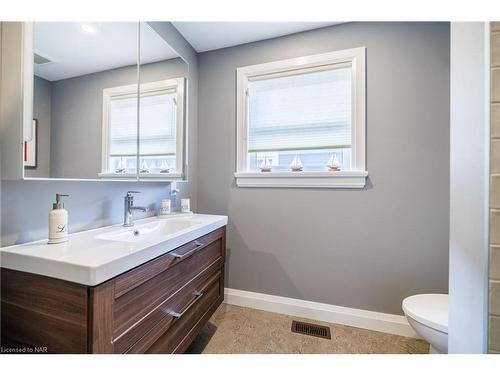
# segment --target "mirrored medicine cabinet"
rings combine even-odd
[[[13,163],[21,166],[23,179],[52,179],[173,181],[186,179],[187,89],[189,65],[148,22],[111,22],[91,23],[69,22],[22,23],[22,36],[18,38],[21,53],[23,85],[19,92],[22,102],[22,144],[20,149],[13,148],[14,152],[20,151],[21,163]],[[2,51],[15,48],[4,44],[16,42],[12,38],[6,39],[12,25],[2,26]],[[17,121],[13,114],[10,119],[7,115],[2,117],[12,127]],[[8,129],[3,135],[16,135],[16,130]],[[8,89],[6,82],[2,88],[2,94]]]

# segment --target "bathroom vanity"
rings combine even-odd
[[[40,241],[1,249],[1,347],[47,348],[48,353],[183,353],[224,299],[225,232],[227,216],[192,214],[164,219],[152,218],[137,221],[133,228],[114,226],[73,234],[67,243],[52,245]]]

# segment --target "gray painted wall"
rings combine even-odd
[[[488,162],[489,120],[486,110],[488,104],[486,75],[489,63],[486,54],[486,24],[482,22],[453,22],[451,26],[451,126],[450,141],[451,145],[450,160],[450,240],[449,253],[450,257],[448,347],[449,353],[484,353],[486,349],[487,330],[488,254]]]
[[[101,169],[102,126],[102,89],[107,88],[137,83],[137,74],[135,66],[131,66],[52,82],[52,112],[51,177],[62,178],[96,178]],[[189,74],[187,64],[180,58],[169,60],[151,64],[141,65],[141,83],[178,77],[185,77]]]
[[[139,218],[154,215],[159,206],[160,200],[170,197],[170,188],[168,184],[162,183],[107,182],[55,181],[46,181],[26,180],[24,181],[2,181],[1,210],[2,217],[1,238],[1,246],[7,246],[47,238],[48,234],[48,214],[57,193],[66,193],[70,195],[65,201],[65,206],[69,214],[69,231],[72,233],[118,223],[123,222],[123,200],[127,190],[138,190],[143,193],[136,195],[134,204],[141,206],[149,206],[150,212],[146,213],[134,212],[134,217]]]
[[[227,283],[228,287],[351,307],[400,314],[402,298],[417,293],[446,293],[448,288],[449,164],[449,23],[350,23],[200,54],[199,73],[198,209],[203,212],[229,215]],[[367,168],[370,176],[365,190],[334,190],[237,188],[234,183],[235,161],[235,68],[242,66],[360,46],[367,46]]]
[[[51,131],[51,108],[52,86],[51,82],[36,76],[34,78],[34,89],[33,116],[37,121],[37,169],[25,169],[25,177],[50,177],[50,153]]]

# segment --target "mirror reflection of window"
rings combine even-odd
[[[139,167],[141,173],[164,174],[178,172],[177,168],[178,138],[178,128],[183,126],[183,108],[178,107],[183,105],[184,78],[152,82],[141,85],[140,112],[140,163]],[[136,132],[137,124],[133,117],[136,113],[137,103],[134,97],[135,85],[105,89],[103,93],[104,112],[103,126],[104,148],[103,153],[107,155],[104,161],[103,172],[108,173],[122,174],[133,173],[137,167],[137,160],[136,156],[137,144]]]

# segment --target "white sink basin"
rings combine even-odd
[[[158,220],[154,222],[136,225],[135,226],[116,230],[111,230],[108,232],[100,234],[95,236],[96,239],[100,239],[112,241],[129,242],[141,242],[146,240],[151,241],[153,237],[164,236],[169,236],[190,228],[193,228],[202,224],[202,222],[200,221],[189,219],[180,219],[171,218],[173,219],[162,220]]]
[[[227,224],[227,216],[195,214],[184,216],[180,215],[166,218],[151,217],[146,219],[136,220],[133,227],[125,228],[120,224],[77,233],[70,234],[68,242],[57,244],[47,244],[47,239],[28,243],[0,248],[0,265],[5,268],[48,276],[90,286],[99,284],[133,268],[213,231]]]

